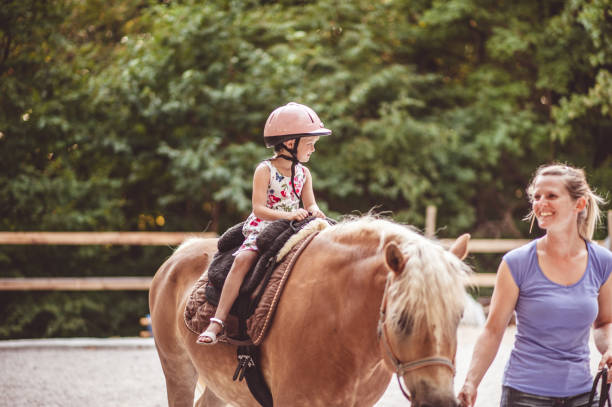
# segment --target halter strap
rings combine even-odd
[[[388,276],[386,283],[380,310],[380,319],[379,317],[377,332],[379,340],[382,340],[385,350],[389,359],[395,368],[399,387],[405,397],[411,401],[411,397],[408,391],[404,389],[400,377],[409,372],[428,366],[443,366],[449,368],[454,375],[456,371],[453,363],[448,358],[440,356],[434,356],[420,359],[408,362],[403,362],[396,357],[389,343],[385,325],[386,315],[387,291],[390,284],[390,279]]]

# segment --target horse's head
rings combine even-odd
[[[444,250],[440,245],[416,233],[410,232],[386,241],[384,248],[384,260],[388,273],[379,326],[380,345],[386,362],[404,382],[408,392],[400,385],[403,393],[412,400],[412,407],[457,407],[453,385],[455,371],[454,362],[457,344],[457,330],[463,311],[465,294],[464,283],[471,270],[461,261],[467,254],[468,234],[459,238],[450,251]]]

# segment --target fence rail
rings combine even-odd
[[[77,291],[123,290],[147,290],[150,288],[152,277],[93,277],[71,278],[56,277],[52,278],[0,278],[0,291],[35,291],[54,290]]]
[[[188,238],[193,237],[217,237],[216,233],[208,232],[0,232],[0,245],[178,245]],[[77,291],[98,290],[148,290],[151,284],[152,277],[88,277],[86,278],[0,278],[0,291],[59,290]],[[529,240],[524,239],[471,239],[468,245],[469,253],[503,253],[526,244]],[[494,287],[496,273],[474,273],[468,283],[473,286],[486,287]],[[434,236],[436,211],[436,207],[427,207],[427,214],[425,236]],[[610,238],[612,242],[612,211],[608,211],[608,229]],[[454,239],[441,239],[440,242],[447,247],[451,245]]]
[[[152,277],[96,277],[70,278],[56,277],[54,278],[0,278],[0,291],[99,291],[103,290],[112,291],[145,291],[150,289]],[[495,283],[495,273],[475,273],[469,278],[468,285],[482,287],[492,287]]]
[[[0,232],[0,245],[178,245],[188,238],[193,237],[218,237],[215,233],[207,232],[56,232]],[[63,291],[128,290],[149,290],[153,277],[53,277],[51,278],[0,278],[0,291],[48,291],[52,290]],[[471,239],[468,246],[470,253],[487,253],[504,252],[526,243],[529,240],[511,239]],[[476,286],[493,286],[495,281],[495,273],[474,273],[468,284]],[[455,239],[440,239],[441,245],[450,246]]]
[[[468,253],[503,253],[515,248],[519,247],[531,241],[527,239],[470,239],[468,246]],[[441,244],[448,247],[456,240],[454,239],[440,239]]]
[[[153,245],[177,245],[190,237],[217,237],[217,234],[212,232],[0,232],[0,245]]]
[[[187,238],[196,236],[201,237],[216,237],[214,233],[157,232],[104,232],[98,233],[86,232],[0,232],[0,244],[25,245],[54,245],[98,245],[102,244],[131,245],[177,245]],[[51,290],[74,291],[114,290],[149,290],[151,283],[152,277],[93,277],[71,278],[56,277],[52,278],[0,278],[0,291],[44,291]],[[471,239],[468,246],[469,253],[502,253],[525,244],[529,240],[517,239]],[[495,283],[495,273],[474,273],[468,282],[469,286],[492,287]],[[441,244],[448,247],[453,243],[455,239],[440,239]]]

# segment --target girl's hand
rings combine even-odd
[[[608,350],[603,354],[600,362],[598,367],[598,371],[604,368],[605,366],[608,369],[607,380],[608,383],[612,383],[612,350]]]
[[[310,211],[310,215],[315,217],[325,219],[326,217],[326,215],[319,209],[317,208]]]
[[[470,382],[465,382],[458,396],[459,402],[461,407],[472,407],[475,403],[477,395],[477,390]]]
[[[289,215],[288,219],[291,220],[295,220],[300,221],[308,217],[309,215],[308,213],[305,209],[301,208],[296,210],[289,213],[288,215]]]

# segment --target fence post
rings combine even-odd
[[[608,211],[608,249],[611,250],[612,250],[612,211]]]
[[[425,232],[425,237],[433,238],[435,234],[436,224],[437,207],[433,205],[428,205],[426,209]]]

